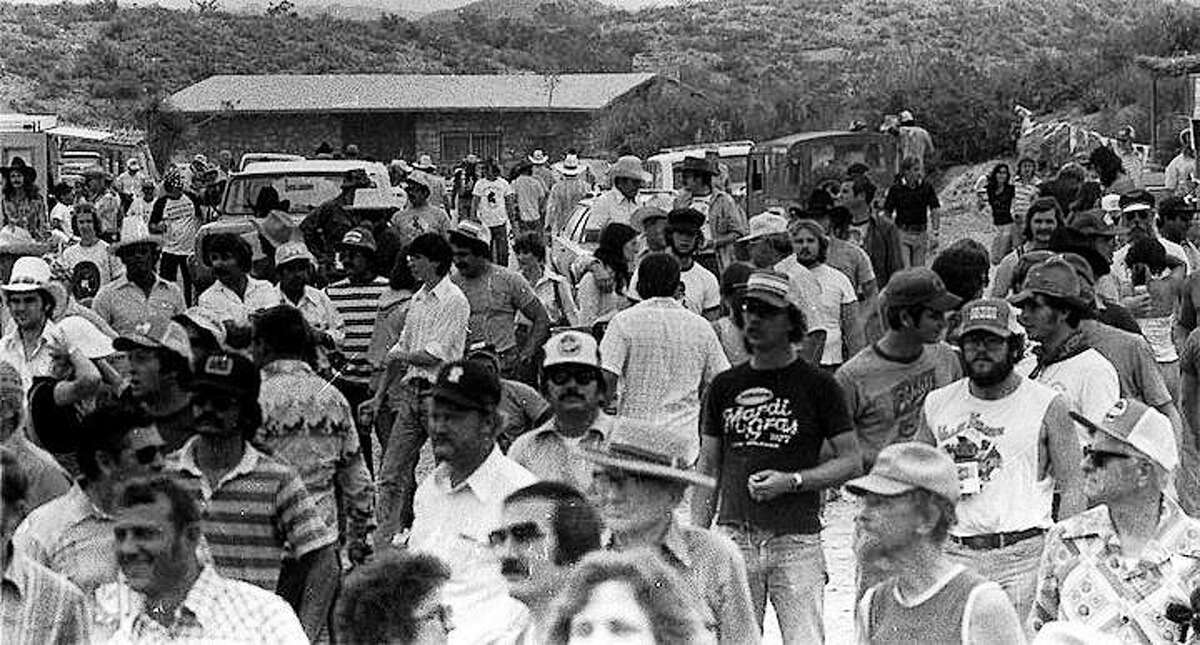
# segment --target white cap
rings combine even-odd
[[[771,235],[787,233],[787,228],[788,222],[787,218],[772,212],[764,212],[750,218],[749,223],[749,233],[738,240],[743,242],[750,241],[762,237]]]
[[[1119,204],[1120,198],[1120,194],[1108,194],[1101,197],[1101,209],[1106,212],[1113,212],[1122,211]]]
[[[1071,413],[1072,418],[1095,431],[1102,432],[1136,449],[1169,471],[1174,470],[1179,464],[1179,453],[1172,424],[1166,415],[1135,399],[1119,399],[1105,415],[1102,421],[1098,424],[1075,412]]]
[[[544,346],[545,357],[543,361],[543,367],[566,364],[576,364],[599,368],[601,366],[597,341],[592,335],[582,332],[569,330],[557,334],[549,339]]]
[[[8,283],[0,287],[4,292],[28,292],[40,290],[50,293],[51,271],[49,264],[42,257],[25,256],[17,259],[13,266]]]

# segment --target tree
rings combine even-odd
[[[215,13],[220,10],[221,0],[189,0],[198,13],[207,15]]]
[[[297,13],[295,10],[295,3],[290,0],[277,0],[268,4],[266,11],[266,15],[272,17],[297,17]]]

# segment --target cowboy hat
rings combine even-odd
[[[528,158],[529,162],[535,165],[540,165],[545,164],[550,160],[543,150],[537,148]]]
[[[554,169],[561,174],[567,177],[573,177],[578,175],[586,169],[581,162],[577,154],[572,153],[566,155],[563,160],[555,165]]]
[[[41,255],[52,250],[51,245],[36,242],[26,228],[12,225],[0,227],[0,255],[22,256],[33,255]]]
[[[44,292],[53,301],[58,301],[51,287],[51,268],[44,258],[33,256],[25,256],[17,259],[12,268],[8,282],[0,286],[0,290],[6,293],[22,293],[40,291]]]
[[[411,165],[414,169],[428,172],[432,172],[436,171],[436,166],[433,162],[431,156],[427,154],[423,154],[418,157],[417,161],[412,163]]]
[[[717,174],[717,172],[707,158],[687,156],[683,160],[680,169],[680,173],[694,173],[711,176]]]
[[[592,463],[646,476],[710,488],[714,488],[716,483],[714,478],[694,470],[690,461],[683,456],[689,452],[689,438],[647,421],[618,416],[615,420],[608,439],[601,447],[588,446],[579,448],[581,457]]]
[[[259,190],[254,204],[252,209],[254,213],[268,213],[274,210],[286,212],[290,210],[290,200],[280,200],[277,190],[272,186],[268,185]]]
[[[614,181],[619,178],[626,178],[635,180],[644,183],[648,183],[652,177],[650,173],[645,171],[640,158],[632,155],[628,155],[619,158],[615,164],[610,168],[609,173],[610,180]]]

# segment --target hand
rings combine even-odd
[[[1145,294],[1135,295],[1126,297],[1121,300],[1121,305],[1127,309],[1131,315],[1136,318],[1141,317],[1149,317],[1151,313],[1152,301],[1152,297],[1147,293]]]
[[[760,502],[765,502],[794,491],[794,479],[791,473],[787,473],[774,470],[764,470],[751,474],[748,480],[748,488],[751,499]]]
[[[372,397],[361,403],[358,408],[357,421],[361,427],[369,427],[373,424],[376,413],[381,408],[383,401],[378,397]]]

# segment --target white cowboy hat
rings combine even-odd
[[[543,150],[537,149],[527,158],[531,163],[538,165],[547,163],[549,159]]]
[[[411,164],[414,169],[430,172],[436,171],[436,165],[433,163],[432,158],[429,154],[423,154],[418,157],[417,161]]]
[[[609,173],[610,180],[614,181],[619,178],[630,178],[644,183],[648,183],[652,177],[650,173],[645,171],[642,165],[642,161],[637,157],[632,155],[627,155],[619,158],[615,164],[610,168]]]
[[[581,163],[577,154],[567,154],[562,161],[555,165],[555,170],[561,174],[568,177],[577,176],[585,170],[585,166]]]

